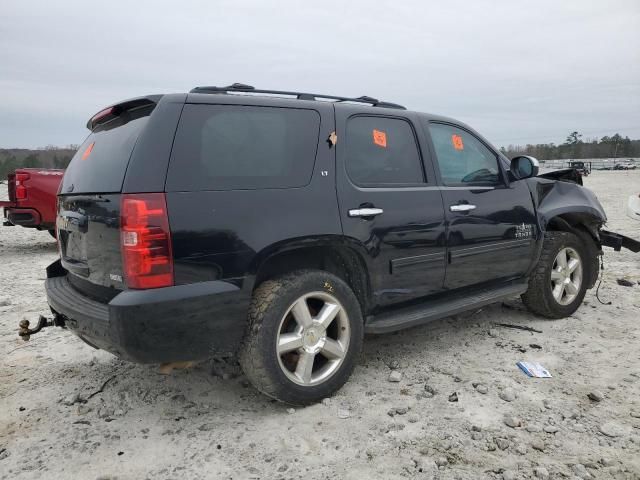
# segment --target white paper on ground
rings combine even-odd
[[[517,366],[526,374],[530,377],[545,378],[551,378],[552,376],[549,371],[545,368],[539,363],[535,362],[521,362],[523,361],[517,363]]]

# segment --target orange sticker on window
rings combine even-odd
[[[94,146],[94,142],[92,142],[86,149],[83,154],[81,158],[83,159],[81,160],[85,160],[88,158],[92,151]]]
[[[456,150],[460,150],[460,151],[464,149],[463,141],[461,136],[454,134],[453,134],[451,138],[452,139],[452,143],[455,149]]]
[[[387,146],[387,141],[386,134],[384,131],[380,131],[375,129],[373,131],[373,143],[381,147],[386,148]]]

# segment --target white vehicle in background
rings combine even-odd
[[[633,219],[640,221],[640,193],[638,194],[631,195],[628,199],[626,210],[627,216]]]

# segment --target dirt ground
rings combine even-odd
[[[391,335],[366,337],[363,354],[348,384],[333,397],[311,407],[292,409],[258,394],[230,366],[205,364],[167,376],[159,374],[157,366],[132,365],[86,345],[67,331],[50,327],[27,343],[17,339],[17,322],[48,313],[43,290],[45,267],[57,257],[56,245],[46,232],[0,226],[0,477],[4,479],[250,479],[333,479],[622,478],[640,479],[640,255],[607,249],[600,298],[611,305],[599,304],[592,289],[574,317],[549,322],[524,311],[519,298]],[[584,182],[597,193],[609,216],[609,229],[640,238],[640,224],[623,215],[627,196],[640,190],[640,171],[624,172],[594,172]],[[541,362],[554,376],[548,379],[529,379],[515,365],[520,360]],[[527,325],[543,332],[538,333],[499,327],[496,323]],[[392,369],[402,374],[399,382],[388,381]],[[620,278],[632,281],[632,287],[617,285]],[[448,399],[456,391],[457,403]]]

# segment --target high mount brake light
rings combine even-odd
[[[108,107],[95,114],[91,119],[90,122],[93,125],[97,124],[100,120],[114,113],[115,108],[113,107]]]
[[[16,200],[25,200],[27,197],[27,188],[22,183],[30,178],[30,173],[15,173],[15,196]]]
[[[144,194],[123,194],[121,204],[121,245],[123,260],[123,269],[127,286],[133,289],[144,289],[170,286],[174,285],[172,248],[166,201],[164,193],[148,193]]]

